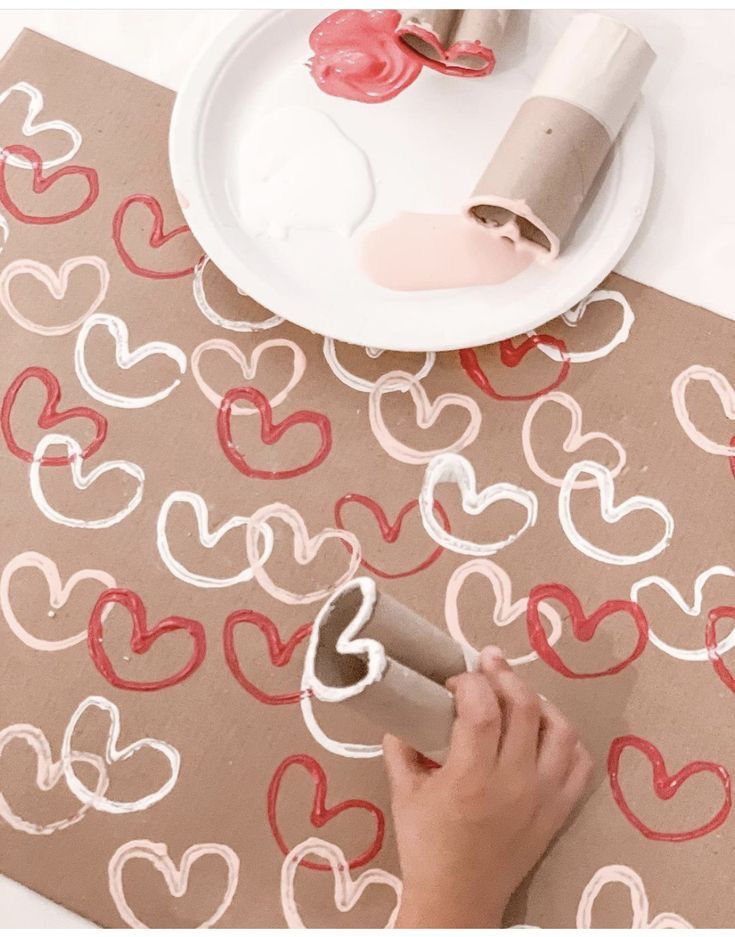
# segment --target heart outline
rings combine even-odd
[[[545,333],[530,335],[517,347],[510,338],[499,343],[500,360],[505,367],[515,368],[531,349],[545,345],[558,349],[562,366],[556,379],[540,390],[520,395],[507,395],[497,392],[480,365],[475,348],[460,349],[459,356],[461,367],[472,382],[487,396],[498,401],[519,402],[533,400],[543,396],[559,387],[567,377],[570,369],[570,362],[566,346],[563,341]]]
[[[690,381],[705,381],[715,390],[726,416],[731,420],[735,420],[735,389],[723,374],[711,367],[695,364],[682,371],[673,381],[671,387],[671,395],[674,412],[679,423],[686,434],[693,443],[705,452],[730,458],[735,457],[735,442],[728,445],[716,443],[699,431],[692,421],[686,405],[686,390]]]
[[[267,319],[257,322],[251,322],[244,320],[231,320],[222,316],[214,310],[207,299],[203,281],[205,268],[211,260],[205,253],[194,268],[193,285],[193,293],[196,304],[200,311],[214,324],[224,329],[239,332],[252,332],[268,330],[283,323],[283,318],[274,314]]]
[[[5,89],[0,95],[0,105],[15,91],[23,92],[29,99],[28,105],[22,128],[22,132],[24,136],[30,137],[48,130],[56,130],[64,133],[71,139],[71,147],[65,154],[50,160],[41,161],[41,168],[45,170],[64,163],[73,158],[78,151],[82,143],[82,135],[79,130],[69,123],[60,119],[54,119],[37,123],[35,121],[45,106],[42,92],[27,81],[19,81]],[[27,168],[28,163],[11,155],[7,159],[8,164],[20,168]]]
[[[191,233],[188,225],[182,224],[165,233],[163,229],[163,211],[157,198],[150,194],[138,193],[125,197],[116,210],[113,218],[112,229],[113,242],[122,261],[129,271],[136,275],[152,279],[168,280],[193,275],[196,265],[190,267],[173,271],[162,271],[144,267],[137,264],[122,243],[122,228],[125,216],[130,206],[134,204],[143,204],[153,217],[153,224],[148,242],[151,248],[158,249],[174,238],[185,233]]]
[[[597,897],[605,885],[613,883],[621,884],[627,887],[630,895],[632,916],[631,929],[659,929],[692,928],[691,924],[677,914],[670,912],[661,912],[649,921],[649,900],[641,877],[630,867],[618,864],[612,864],[600,868],[594,874],[585,887],[580,898],[576,916],[576,929],[587,930],[592,929],[592,910]]]
[[[335,339],[325,336],[322,347],[323,355],[328,365],[336,377],[349,388],[365,393],[371,393],[374,389],[376,382],[358,376],[347,370],[338,360]],[[436,352],[426,352],[424,362],[420,369],[412,375],[416,380],[420,381],[430,373],[436,361]],[[383,354],[383,349],[364,348],[365,354],[374,359]],[[398,390],[405,390],[406,388],[397,387]]]
[[[32,148],[19,144],[4,146],[0,151],[0,202],[8,213],[17,220],[27,224],[46,225],[62,223],[83,214],[95,203],[99,194],[99,182],[97,173],[93,168],[84,166],[64,166],[44,177],[40,155]],[[46,216],[28,215],[17,206],[7,190],[6,177],[6,167],[11,157],[17,155],[22,157],[31,165],[33,172],[33,180],[32,187],[34,194],[41,194],[51,187],[59,179],[68,175],[84,176],[89,190],[82,203],[75,208],[54,216]]]
[[[609,300],[618,304],[623,313],[620,327],[613,337],[602,347],[586,352],[576,352],[567,350],[566,354],[570,363],[585,363],[605,357],[628,339],[635,320],[635,315],[626,297],[621,292],[613,290],[595,290],[584,299],[575,307],[562,315],[563,322],[568,326],[573,328],[577,326],[584,316],[589,305],[599,302]],[[558,348],[541,343],[538,347],[547,357],[559,362],[563,360],[562,356]],[[527,333],[530,337],[538,334],[534,329]]]

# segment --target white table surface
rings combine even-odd
[[[650,208],[638,236],[617,269],[623,274],[735,320],[735,290],[730,279],[735,253],[735,122],[732,109],[735,98],[735,12],[676,12],[620,13],[625,20],[641,30],[659,55],[645,89],[654,125],[657,153],[656,175]],[[0,54],[4,53],[22,28],[28,27],[176,90],[190,63],[207,40],[237,14],[228,11],[156,12],[135,11],[7,12],[0,12]],[[3,927],[71,927],[92,925],[0,875],[0,919]],[[566,13],[543,13],[560,18],[560,28]]]

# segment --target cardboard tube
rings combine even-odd
[[[504,34],[509,13],[502,10],[408,10],[403,12],[397,31],[398,37],[423,64],[449,74],[477,76],[488,74],[493,70],[495,63],[495,52]]]
[[[461,647],[442,631],[385,594],[379,594],[372,579],[361,577],[345,584],[334,593],[320,611],[315,620],[306,657],[304,683],[318,700],[346,705],[387,732],[402,738],[420,752],[440,763],[444,760],[449,744],[454,715],[453,698],[443,685],[448,678],[468,670],[468,661]]]
[[[475,221],[495,226],[508,225],[509,235],[536,246],[540,255],[556,257],[618,133],[639,95],[641,86],[656,57],[642,36],[620,21],[594,13],[574,17],[547,62],[475,188],[465,210]]]

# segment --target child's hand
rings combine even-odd
[[[385,760],[392,790],[392,805],[404,886],[402,905],[397,927],[499,927],[504,909],[515,889],[537,862],[587,787],[593,762],[568,721],[554,706],[542,701],[512,670],[498,649],[490,647],[482,651],[480,672],[459,675],[447,684],[455,697],[457,715],[446,765],[437,769],[426,768],[419,755],[392,735],[384,739]]]

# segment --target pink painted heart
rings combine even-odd
[[[138,204],[143,205],[153,217],[147,244],[154,250],[159,250],[175,239],[190,233],[189,227],[184,223],[164,233],[164,217],[160,202],[151,194],[134,194],[124,198],[115,212],[112,231],[113,241],[120,257],[127,268],[136,275],[152,279],[172,279],[192,275],[195,267],[195,262],[201,252],[194,246],[193,253],[191,239],[185,255],[193,261],[185,267],[175,265],[181,263],[182,250],[172,249],[172,255],[178,259],[171,262],[170,269],[153,269],[134,259],[130,249],[125,242],[128,238],[123,235],[123,224],[131,206]]]

